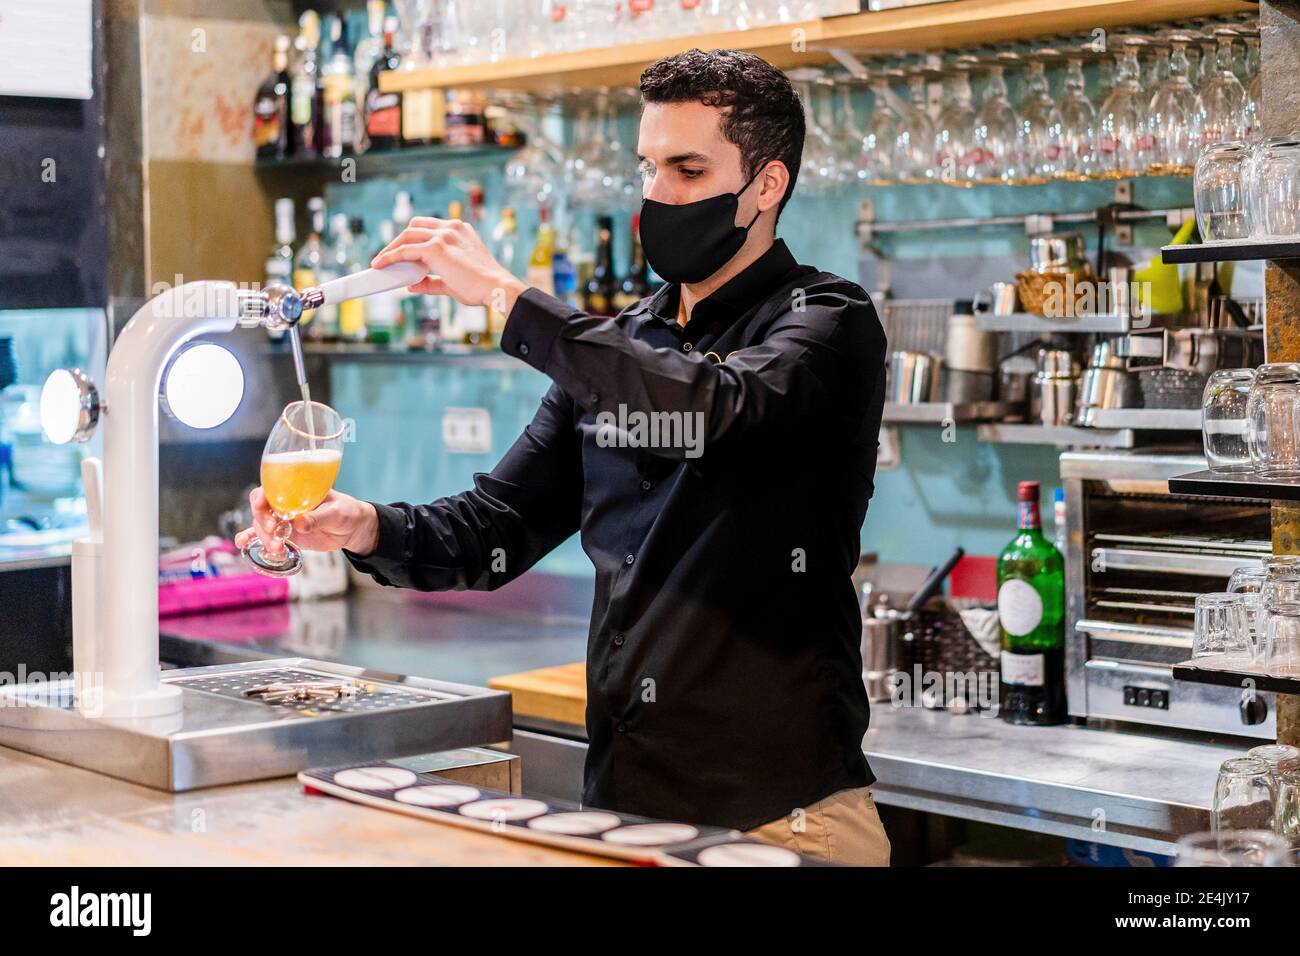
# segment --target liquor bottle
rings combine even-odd
[[[466,146],[483,144],[486,139],[485,101],[481,95],[471,90],[458,90],[451,93],[448,98],[449,102],[445,123],[445,143]]]
[[[364,231],[364,223],[361,218],[355,217],[346,221],[345,231],[341,240],[338,260],[341,264],[341,274],[348,275],[359,273],[369,266],[369,243]],[[339,304],[339,333],[342,340],[353,342],[364,342],[367,337],[367,329],[369,297],[359,297],[347,300]]]
[[[480,349],[489,345],[489,323],[488,310],[485,305],[457,305],[457,322],[463,345],[473,349]],[[470,184],[467,189],[469,206],[467,222],[478,232],[485,215],[485,194],[482,186],[476,182]]]
[[[1065,720],[1064,671],[1064,562],[1059,550],[1043,535],[1039,510],[1039,483],[1027,480],[1018,484],[1019,531],[997,559],[998,607],[1002,641],[1000,699],[1000,716],[1009,723],[1047,725]]]
[[[273,284],[293,286],[294,253],[293,244],[296,240],[294,216],[294,202],[292,198],[281,198],[275,202],[275,243],[266,260],[264,267],[264,285],[269,286]],[[268,326],[268,336],[273,340],[280,340],[284,334],[283,329],[273,331]]]
[[[534,245],[526,273],[525,280],[528,285],[550,295],[555,295],[554,266],[555,242],[555,231],[550,222],[550,209],[543,205],[539,210],[539,222]]]
[[[639,214],[633,214],[631,222],[631,250],[629,271],[620,284],[615,299],[616,310],[620,312],[651,294],[648,266],[639,236]]]
[[[440,324],[437,337],[439,349],[449,352],[465,351],[464,333],[462,318],[469,307],[464,306],[447,296],[439,302],[440,312]],[[449,203],[447,218],[453,221],[464,220],[462,201],[454,200]]]
[[[330,16],[328,20],[331,51],[321,70],[320,83],[323,108],[321,154],[329,159],[354,154],[357,134],[357,108],[352,57],[349,50],[345,21],[340,16]]]
[[[364,140],[366,150],[385,150],[398,148],[401,143],[402,109],[402,94],[398,92],[384,92],[379,88],[380,77],[383,72],[397,69],[400,64],[400,56],[395,52],[394,41],[397,24],[395,17],[384,20],[382,53],[371,67],[367,75],[368,88],[364,100]]]
[[[254,104],[254,141],[257,159],[283,159],[291,153],[292,139],[290,133],[289,100],[290,78],[288,72],[290,37],[281,35],[276,38],[274,49],[272,71],[259,87]]]
[[[518,226],[515,210],[508,206],[502,208],[499,222],[492,232],[494,258],[506,268],[512,271],[515,258]],[[488,318],[489,337],[492,345],[499,345],[508,316],[495,308],[490,308]]]
[[[609,216],[600,216],[597,220],[597,234],[596,253],[593,271],[583,290],[583,307],[585,312],[592,315],[613,315],[617,313],[614,302],[618,287],[614,269],[612,241],[613,219]]]
[[[354,40],[352,54],[352,69],[354,81],[354,100],[357,112],[355,152],[362,153],[368,149],[366,134],[366,110],[373,66],[384,56],[384,25],[387,8],[387,0],[366,0],[366,30]]]
[[[347,274],[347,256],[351,238],[346,214],[336,213],[329,217],[329,236],[322,252],[319,281],[323,283]],[[323,338],[327,341],[338,341],[341,337],[341,327],[340,322],[341,304],[326,304],[317,309],[317,321]]]
[[[293,276],[293,288],[301,290],[320,285],[323,256],[323,236],[325,228],[325,207],[323,197],[312,197],[308,202],[309,234],[294,259]],[[305,310],[299,323],[304,337],[317,340],[322,337],[322,326],[316,319],[316,310]]]
[[[306,158],[319,156],[319,128],[320,120],[317,83],[319,67],[320,21],[318,14],[308,9],[299,18],[300,31],[294,43],[298,55],[292,66],[290,78],[290,119],[294,155]]]
[[[408,294],[405,289],[400,288],[368,297],[366,322],[368,339],[372,344],[387,345],[399,340],[402,324],[401,302]],[[380,240],[372,255],[376,255],[395,238],[396,232],[393,222],[386,219],[379,227]]]

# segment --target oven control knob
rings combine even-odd
[[[1268,708],[1266,700],[1255,694],[1243,695],[1239,707],[1242,723],[1249,726],[1259,725],[1265,722],[1268,716]]]

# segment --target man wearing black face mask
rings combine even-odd
[[[597,573],[588,651],[586,804],[657,817],[733,827],[837,863],[886,864],[890,849],[868,788],[874,780],[860,747],[868,721],[852,575],[873,479],[883,401],[885,337],[866,292],[844,279],[799,265],[775,234],[777,218],[795,186],[804,138],[802,107],[784,74],[749,53],[695,50],[659,61],[645,71],[639,143],[644,180],[641,234],[647,260],[669,284],[613,319],[580,314],[506,272],[466,224],[418,217],[372,264],[420,261],[431,275],[412,290],[495,307],[508,315],[502,348],[554,379],[532,423],[491,473],[477,476],[473,490],[426,505],[374,505],[336,492],[294,528],[300,547],[345,550],[351,562],[384,584],[424,589],[495,588],[514,579],[577,530]],[[273,524],[260,490],[252,495],[259,530],[243,532],[239,544]]]

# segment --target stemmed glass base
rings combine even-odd
[[[254,539],[252,543],[242,551],[243,557],[257,572],[267,576],[280,578],[292,576],[300,572],[302,563],[301,550],[290,541],[283,542],[284,552],[275,558],[267,554],[260,539]]]

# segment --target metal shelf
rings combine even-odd
[[[1173,665],[1174,679],[1192,682],[1242,688],[1252,687],[1256,690],[1287,694],[1300,694],[1300,677],[1288,677],[1268,674],[1261,666],[1249,665],[1215,666],[1213,658],[1198,658]]]
[[[1049,426],[1038,424],[1020,424],[994,423],[978,426],[978,440],[994,443],[1052,445],[1062,447],[1072,447],[1079,446],[1092,447],[1133,448],[1137,440],[1132,429],[1104,429],[1067,426]]]
[[[1018,407],[1011,403],[989,401],[985,402],[961,403],[940,402],[910,403],[885,402],[882,420],[884,424],[908,424],[913,423],[936,424],[994,420],[1004,418]]]
[[[1112,409],[1097,409],[1092,413],[1097,427],[1107,429],[1121,429],[1175,431],[1201,431],[1201,409],[1178,409],[1114,408]]]
[[[1130,331],[1132,320],[1127,316],[1105,315],[1088,315],[1071,318],[1048,318],[1032,313],[1018,313],[999,315],[985,313],[975,316],[978,330],[992,332],[1066,333],[1126,333]]]
[[[516,148],[486,144],[474,145],[439,144],[369,152],[353,156],[334,158],[315,157],[307,158],[265,159],[257,160],[254,165],[258,171],[291,171],[305,174],[338,176],[346,168],[345,163],[355,163],[352,169],[358,179],[384,177],[407,172],[417,172],[428,169],[431,164],[505,158],[514,153]]]
[[[1162,259],[1167,264],[1203,262],[1300,258],[1300,239],[1246,239],[1242,240],[1224,240],[1191,245],[1166,246],[1162,248]]]
[[[1253,474],[1227,475],[1204,470],[1170,478],[1168,483],[1171,494],[1275,500],[1300,501],[1300,482],[1290,479],[1268,479]]]

